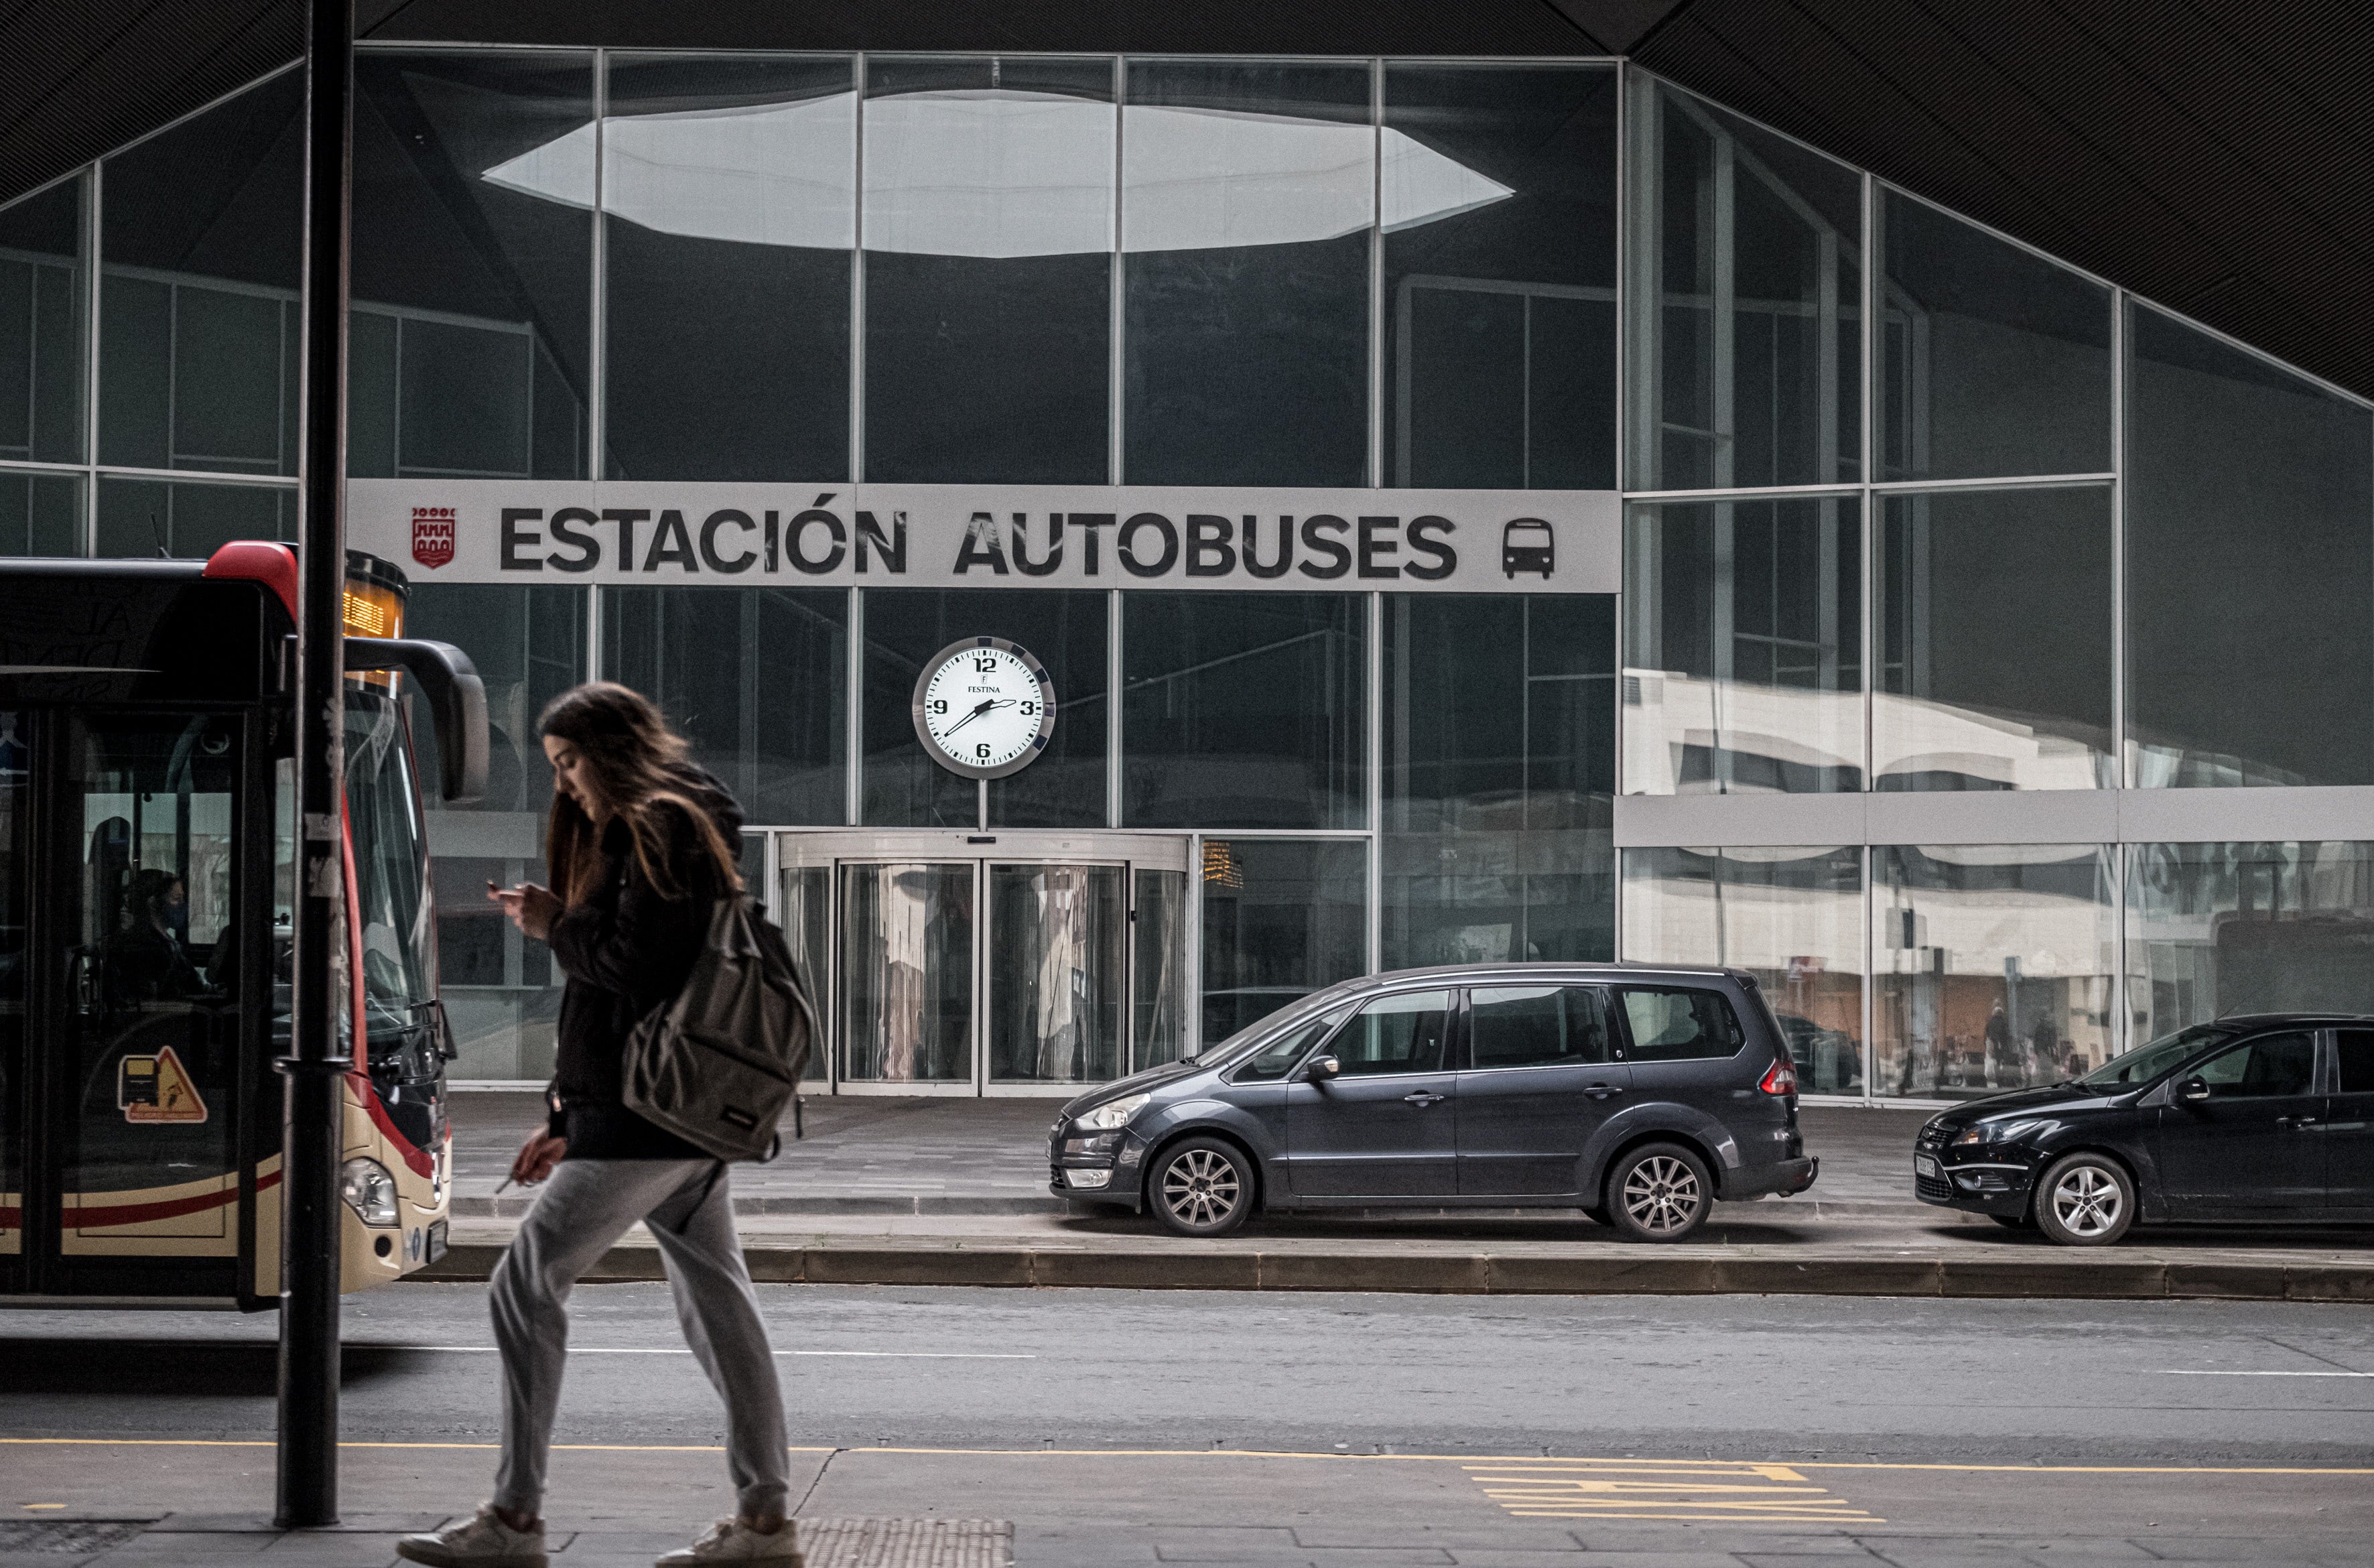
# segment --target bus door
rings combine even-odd
[[[232,1298],[250,1204],[242,1202],[241,1123],[263,1053],[253,1000],[269,1008],[269,955],[242,938],[239,890],[259,884],[239,866],[252,844],[244,716],[238,712],[90,710],[49,710],[34,728],[33,796],[47,796],[32,876],[16,870],[8,897],[30,897],[23,1008],[24,1117],[21,1243],[29,1291],[43,1294]]]

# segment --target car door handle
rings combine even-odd
[[[1592,1084],[1585,1086],[1582,1091],[1587,1097],[1596,1100],[1601,1100],[1624,1093],[1622,1086],[1605,1084]]]
[[[2280,1127],[2298,1129],[2304,1129],[2311,1126],[2320,1119],[2314,1114],[2302,1114],[2277,1117],[2274,1125]]]
[[[1404,1097],[1404,1102],[1421,1108],[1425,1108],[1446,1098],[1441,1094],[1420,1091],[1413,1092]]]

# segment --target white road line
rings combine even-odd
[[[2345,1371],[2272,1371],[2161,1369],[2163,1374],[2243,1377],[2319,1377],[2340,1378],[2374,1378],[2374,1372]]]
[[[775,1356],[838,1358],[927,1359],[984,1359],[1020,1360],[1040,1359],[1033,1353],[939,1352],[899,1352],[867,1350],[775,1350]],[[349,1341],[349,1348],[386,1350],[438,1353],[499,1353],[498,1347],[487,1346],[405,1345]],[[626,1348],[569,1347],[569,1354],[594,1355],[599,1354],[689,1356],[692,1352],[685,1348]]]

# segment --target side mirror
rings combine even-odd
[[[441,796],[449,803],[473,803],[485,794],[489,748],[487,708],[483,684],[467,654],[452,644],[426,640],[377,639],[349,636],[345,639],[344,664],[347,671],[402,670],[420,684],[429,705],[437,740],[441,768]]]
[[[1341,1069],[1339,1060],[1332,1055],[1322,1055],[1312,1058],[1305,1067],[1302,1076],[1307,1081],[1321,1082],[1338,1075]]]
[[[2210,1088],[2202,1078],[2195,1076],[2180,1081],[2174,1089],[2173,1096],[2176,1101],[2186,1103],[2199,1103],[2210,1099]]]

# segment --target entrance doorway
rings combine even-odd
[[[817,997],[826,1032],[824,1057],[813,1070],[838,1092],[918,1094],[1063,1094],[1175,1059],[1188,1049],[1189,838],[1185,835],[1001,831],[993,833],[896,831],[782,833],[776,838],[777,915]]]

